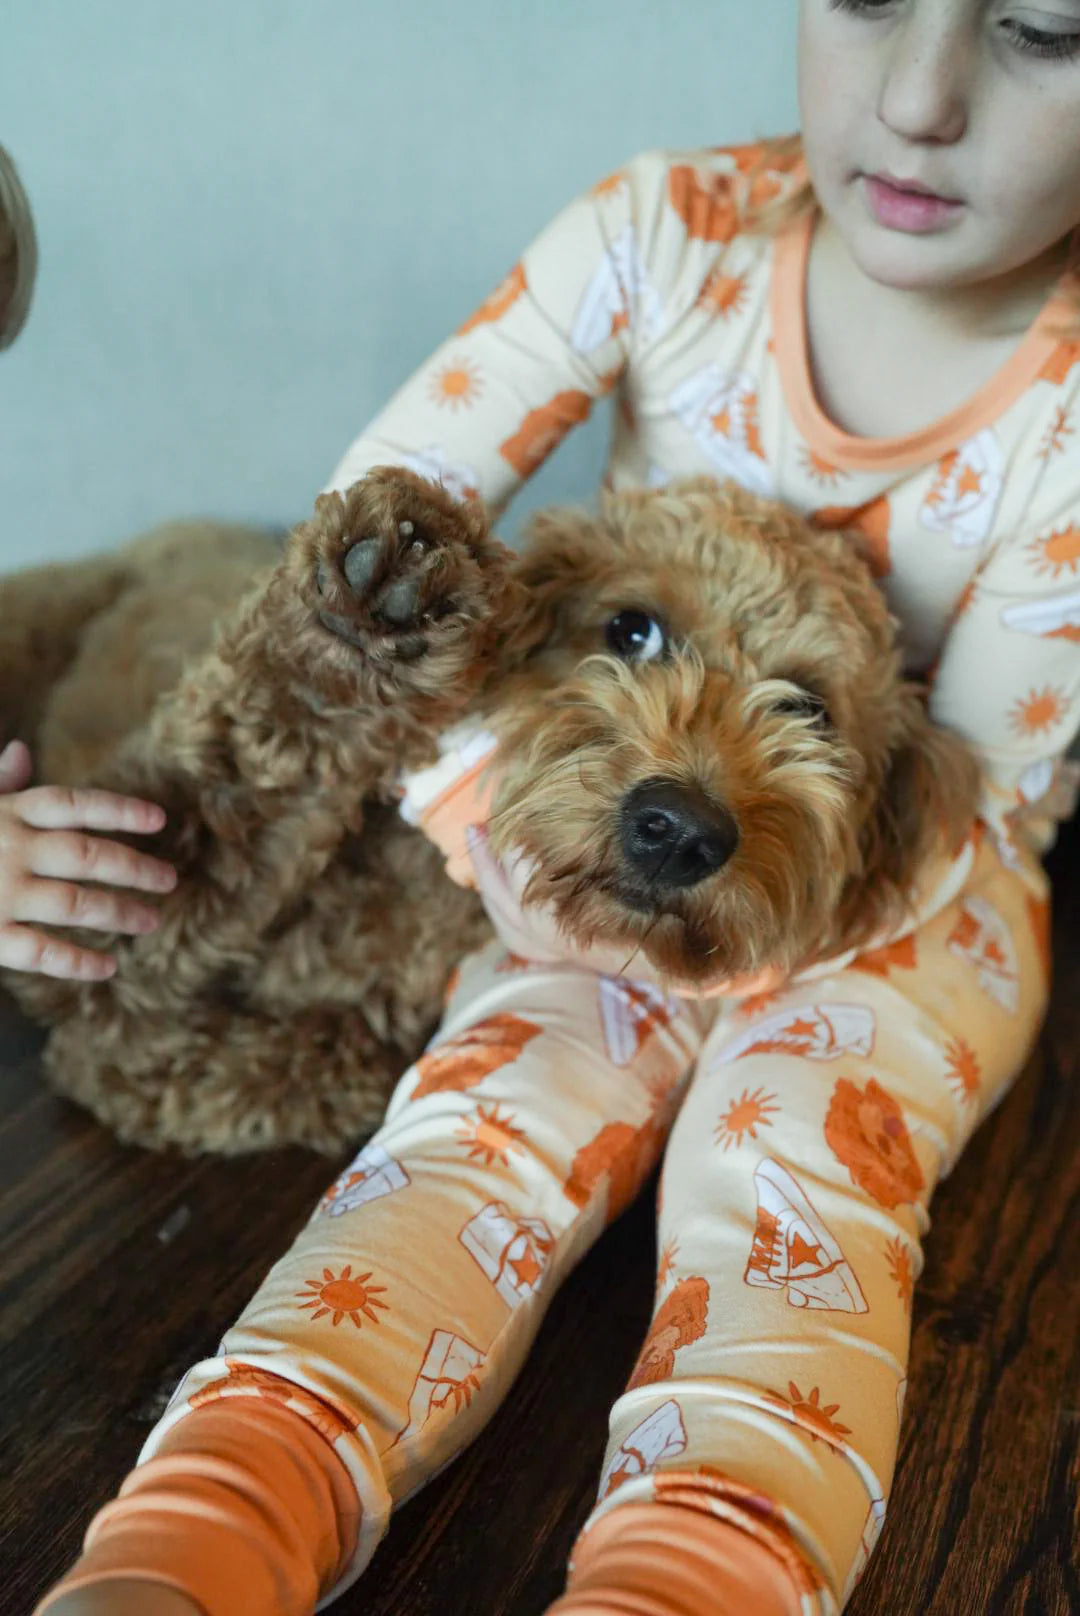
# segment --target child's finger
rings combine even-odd
[[[136,935],[156,929],[160,918],[156,911],[127,897],[73,882],[38,880],[24,882],[15,896],[11,913],[12,921],[71,926]]]
[[[7,794],[25,789],[31,777],[32,765],[29,750],[23,742],[13,739],[0,752],[0,794]]]
[[[54,938],[22,925],[6,925],[0,928],[0,967],[72,980],[100,980],[113,976],[117,962],[109,955],[80,947],[64,940]]]
[[[39,829],[63,829],[76,828],[151,833],[162,828],[166,817],[159,805],[95,788],[73,788],[53,786],[31,788],[21,796],[19,810],[24,824]]]
[[[53,831],[34,837],[27,852],[27,869],[33,875],[70,880],[84,880],[154,892],[169,892],[176,884],[176,873],[172,866],[125,845],[76,831]]]

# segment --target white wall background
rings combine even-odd
[[[4,0],[0,25],[0,137],[20,166],[37,218],[42,268],[26,331],[0,359],[0,568],[89,552],[172,515],[211,514],[287,525],[303,514],[347,443],[406,376],[497,282],[535,232],[571,196],[646,146],[724,143],[795,127],[793,0],[201,0]],[[517,504],[506,526],[539,501],[588,495],[602,462],[607,423],[603,414],[572,437]]]

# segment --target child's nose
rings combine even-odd
[[[976,66],[981,20],[968,15],[973,9],[942,5],[940,0],[915,0],[882,41],[882,71],[877,111],[883,124],[906,141],[954,144],[966,131],[972,81]]]

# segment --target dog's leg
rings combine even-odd
[[[124,558],[105,556],[82,562],[53,564],[0,577],[0,747],[15,736],[32,745],[50,691],[76,658],[86,626],[114,602],[129,582],[130,569]]]
[[[222,1005],[196,1004],[180,1020],[171,1012],[142,1014],[112,1006],[102,1015],[86,1002],[74,1016],[52,1030],[43,1063],[53,1087],[85,1107],[126,1142],[156,1149],[171,1147],[190,1153],[234,1154],[295,1144],[328,1152],[365,1136],[380,1123],[393,1085],[415,1052],[376,1040],[361,1008],[316,1005],[279,1020]]]
[[[230,836],[241,820],[263,828],[313,804],[352,812],[361,797],[391,789],[401,769],[432,760],[438,733],[464,713],[491,672],[520,588],[507,565],[508,551],[490,536],[480,510],[459,505],[441,490],[406,471],[374,472],[347,493],[320,498],[315,517],[293,533],[282,561],[224,622],[213,650],[190,668],[176,690],[160,701],[147,726],[124,747],[115,772],[126,788],[170,795],[179,787],[212,833]]]
[[[174,691],[160,700],[147,724],[126,741],[99,783],[162,803],[168,816],[165,830],[144,845],[180,868],[179,888],[163,902],[160,928],[138,939],[109,939],[121,965],[114,979],[91,986],[39,980],[17,990],[32,1012],[48,1022],[66,1018],[87,994],[148,1015],[157,1010],[183,1018],[194,1004],[213,1000],[223,979],[256,976],[268,933],[309,897],[346,837],[361,831],[365,800],[389,793],[400,767],[433,758],[437,733],[465,710],[490,670],[516,591],[503,547],[489,537],[484,516],[409,473],[385,471],[366,478],[346,495],[320,499],[315,517],[293,534],[283,559],[224,621],[213,649],[190,667]]]

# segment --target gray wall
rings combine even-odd
[[[0,40],[0,138],[17,160],[37,214],[42,270],[26,332],[0,360],[0,566],[91,552],[170,515],[211,514],[287,524],[303,514],[345,446],[398,384],[500,278],[539,226],[579,190],[646,146],[721,143],[795,127],[793,0],[182,0],[4,0]],[[607,424],[603,416],[573,437],[515,506],[508,528],[535,502],[588,494],[601,461]]]

